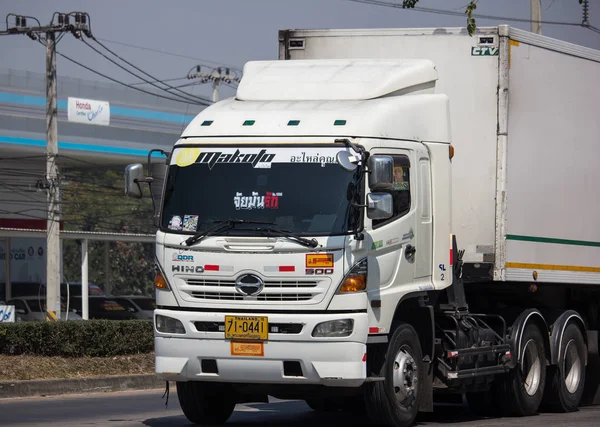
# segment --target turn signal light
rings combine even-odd
[[[169,286],[166,280],[163,275],[160,271],[157,271],[155,275],[155,286],[157,289],[170,290]]]
[[[353,267],[350,271],[345,277],[340,286],[338,293],[348,293],[364,291],[366,290],[368,270],[368,266],[367,259],[365,258],[353,266]]]
[[[354,277],[349,277],[345,279],[340,288],[341,293],[353,292],[364,291],[366,288],[366,276],[352,276]]]

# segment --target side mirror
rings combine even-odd
[[[369,188],[373,191],[386,191],[392,189],[394,180],[393,169],[394,162],[392,156],[380,155],[371,155],[368,160],[367,163],[369,171]]]
[[[347,151],[339,151],[336,156],[337,163],[345,170],[351,172],[357,169],[358,163],[361,159],[360,155],[354,155]]]
[[[138,198],[143,198],[143,192],[140,183],[144,182],[143,165],[138,163],[129,165],[125,169],[125,194],[127,197]]]
[[[387,219],[393,216],[393,198],[391,194],[387,193],[371,193],[367,195],[367,214],[368,218],[378,220]]]
[[[27,314],[27,311],[25,309],[21,308],[17,308],[16,310],[15,308],[15,312],[18,314],[22,314],[23,315]]]

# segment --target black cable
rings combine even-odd
[[[166,89],[160,86],[153,82],[142,77],[128,69],[100,51],[93,46],[84,39],[82,37],[81,41],[87,46],[106,59],[123,70],[146,83],[151,85],[162,91],[166,91]],[[171,93],[172,95],[188,101],[193,101],[199,100],[203,102],[209,102],[208,100],[198,97],[187,97]],[[180,90],[178,91],[182,93],[188,95],[186,92]],[[153,79],[157,79],[154,76],[149,76]],[[165,83],[165,85],[171,87],[171,86]],[[134,66],[132,67],[138,69],[138,68]],[[123,61],[129,64],[127,61]]]
[[[177,102],[188,104],[201,105],[206,106],[208,105],[198,102],[194,102],[184,101],[183,99],[173,98],[149,91],[133,86],[108,76],[93,69],[63,54],[57,51],[56,50],[56,54],[69,61],[85,69],[106,79],[124,86],[134,90],[154,96],[172,101]],[[45,44],[40,41],[43,46]]]
[[[152,79],[157,80],[156,78],[130,62],[120,56],[108,48],[99,41],[92,35],[92,39],[107,51],[113,55],[133,68],[144,74]],[[190,96],[190,94],[180,90],[166,83],[162,83],[171,90],[175,90],[187,96]],[[195,98],[211,104],[211,101],[205,98],[198,96],[192,96],[190,97]],[[165,90],[163,87],[159,89]]]
[[[168,52],[157,49],[122,42],[101,38],[97,39],[109,43],[111,43],[133,48],[149,51],[166,55],[199,61],[201,64],[199,65],[207,65],[201,63],[214,64],[208,67],[212,67],[215,65],[220,66],[241,72],[242,70],[231,65],[221,64],[217,62],[212,61],[185,55]]]
[[[401,9],[409,11],[416,11],[437,14],[455,16],[465,17],[465,12],[458,12],[447,10],[421,7],[405,8],[400,4],[377,0],[345,0],[352,2],[387,7]],[[508,21],[531,23],[532,19],[517,18],[498,16],[473,13],[473,17],[477,19],[499,20]],[[557,21],[538,21],[542,24],[573,26],[581,26],[581,23],[573,23]]]
[[[585,25],[584,28],[586,28],[599,34],[600,34],[600,29],[590,25]]]
[[[159,80],[155,80],[154,82],[159,83],[172,81],[183,80],[187,80],[187,77],[178,77],[174,78],[171,78]],[[132,85],[140,85],[147,84],[144,82],[139,82],[135,83],[129,83]]]

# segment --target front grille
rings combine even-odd
[[[181,289],[195,299],[202,300],[261,302],[289,302],[310,301],[323,294],[325,289],[319,287],[320,282],[313,280],[269,280],[265,281],[263,290],[257,296],[248,296],[242,295],[235,290],[235,280],[228,279],[224,280],[212,278],[188,278],[184,281],[187,286]]]
[[[262,294],[255,296],[244,296],[236,293],[212,292],[191,292],[190,294],[195,298],[215,300],[244,300],[267,301],[306,301],[313,298],[313,294],[301,294],[297,293],[289,294]]]
[[[276,281],[270,280],[265,282],[265,289],[272,288],[313,288],[318,285],[318,281]],[[203,279],[194,279],[186,279],[186,284],[193,286],[207,286],[228,287],[235,288],[235,280]]]

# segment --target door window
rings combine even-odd
[[[410,162],[408,157],[403,155],[394,155],[392,157],[394,161],[394,181],[393,188],[387,192],[391,194],[393,198],[393,216],[390,218],[382,220],[372,220],[373,229],[374,229],[404,216],[410,211],[411,204],[410,181]]]

